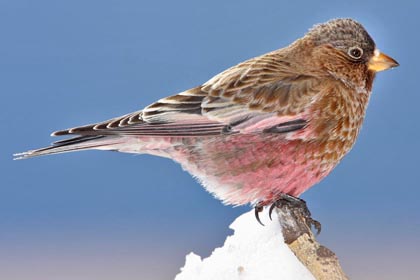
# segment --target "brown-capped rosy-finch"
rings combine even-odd
[[[399,66],[396,61],[377,50],[373,40],[361,24],[351,19],[336,19],[315,26],[302,38],[295,41],[289,46],[243,62],[217,75],[202,85],[166,98],[161,99],[142,110],[102,122],[54,132],[53,136],[69,135],[73,138],[58,141],[48,147],[17,154],[17,159],[73,151],[93,149],[155,155],[170,158],[179,163],[203,184],[206,189],[227,204],[240,205],[250,203],[260,207],[274,202],[284,195],[296,197],[328,175],[355,143],[363,121],[376,72]]]

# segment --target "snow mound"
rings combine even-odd
[[[191,253],[186,256],[186,262],[180,273],[175,278],[175,280],[222,280],[226,279],[231,280],[246,280],[265,279],[263,280],[280,279],[285,280],[289,279],[300,280],[315,279],[303,264],[298,260],[290,249],[284,242],[277,216],[273,213],[273,221],[269,221],[267,210],[259,214],[266,226],[262,226],[256,221],[253,210],[238,217],[229,227],[234,230],[233,236],[228,236],[222,248],[216,248],[209,257],[203,259],[198,255]]]

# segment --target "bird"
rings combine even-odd
[[[257,219],[262,208],[269,205],[275,206],[277,201],[286,198],[290,201],[300,201],[300,195],[327,176],[353,147],[364,120],[376,73],[399,66],[397,61],[377,49],[374,41],[361,23],[349,18],[337,18],[314,26],[302,37],[287,46],[242,62],[216,75],[202,85],[159,100],[141,110],[105,121],[53,132],[51,136],[64,136],[71,137],[55,142],[47,147],[16,154],[14,159],[25,159],[37,156],[92,149],[154,155],[171,159],[178,163],[202,184],[204,188],[225,204],[237,206],[249,204],[255,207]]]

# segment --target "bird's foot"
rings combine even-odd
[[[281,194],[279,199],[274,202],[271,206],[269,210],[269,216],[271,220],[272,211],[276,208],[282,208],[286,207],[293,211],[298,218],[303,218],[306,224],[310,229],[315,228],[317,234],[321,233],[321,223],[311,217],[311,213],[308,208],[306,202],[302,199],[286,194]]]
[[[311,213],[308,208],[306,202],[302,199],[286,194],[280,194],[278,199],[272,203],[269,209],[269,216],[272,220],[272,213],[275,207],[276,208],[284,209],[285,207],[291,210],[297,218],[303,218],[306,224],[310,229],[315,228],[317,234],[321,233],[321,223],[311,217]],[[265,202],[259,202],[255,207],[255,215],[257,220],[260,224],[264,226],[259,217],[259,213],[262,212],[264,206],[269,204]]]

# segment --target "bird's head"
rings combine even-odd
[[[321,69],[325,72],[344,82],[357,87],[368,87],[369,90],[376,72],[386,70],[400,65],[394,59],[380,52],[376,47],[375,43],[363,26],[359,23],[352,19],[334,19],[322,24],[315,25],[302,39],[312,46],[312,60],[316,69]],[[365,83],[370,81],[370,85]]]

